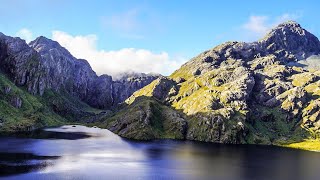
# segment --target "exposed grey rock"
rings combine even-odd
[[[287,59],[288,61],[293,60],[300,60],[320,53],[320,43],[317,37],[301,27],[300,24],[293,21],[289,21],[279,25],[270,31],[263,39],[259,41],[262,47],[267,49],[268,53],[272,53],[276,54],[280,58]]]
[[[316,70],[320,70],[320,55],[313,55],[311,56],[306,59],[295,62],[291,62],[287,65],[301,67],[305,69]]]
[[[119,104],[123,102],[129,97],[136,91],[151,83],[154,80],[159,77],[159,75],[147,74],[142,74],[144,73],[138,74],[139,73],[135,73],[133,74],[128,74],[130,75],[123,76],[117,80],[116,79],[113,83],[113,87],[112,92],[114,99],[113,103],[115,105]]]
[[[186,138],[192,140],[226,143],[243,143],[247,142],[254,143],[271,144],[275,139],[294,134],[301,121],[302,109],[306,108],[311,99],[319,98],[319,71],[312,73],[297,67],[292,67],[290,64],[320,53],[320,43],[318,39],[295,22],[290,21],[279,25],[273,29],[261,40],[250,43],[230,41],[217,46],[196,56],[183,65],[170,76],[174,80],[173,87],[163,79],[153,82],[151,90],[143,89],[133,96],[151,96],[183,112],[187,115],[188,128]],[[318,107],[314,107],[315,112],[305,113],[312,121],[308,122],[308,126],[320,127]]]
[[[16,108],[21,108],[22,104],[22,99],[19,97],[15,96],[11,98],[11,105],[15,107]]]
[[[9,86],[5,86],[4,88],[4,92],[5,94],[9,94],[11,91],[11,87]]]
[[[261,40],[249,43],[232,41],[222,44],[200,54],[186,63],[171,76],[172,78],[149,75],[126,74],[114,80],[108,75],[97,76],[86,61],[74,58],[68,51],[55,42],[40,36],[28,46],[21,39],[8,37],[0,34],[0,69],[9,75],[16,84],[27,87],[29,92],[42,94],[47,88],[56,91],[65,91],[80,99],[94,107],[105,108],[111,108],[122,102],[134,92],[153,81],[152,85],[132,95],[128,100],[128,105],[111,117],[106,115],[106,127],[124,137],[139,139],[148,139],[168,137],[222,143],[253,143],[270,144],[277,140],[296,135],[299,124],[314,134],[320,134],[319,89],[319,72],[309,71],[296,67],[303,60],[320,53],[320,43],[318,39],[295,22],[290,21],[279,25],[273,29]],[[53,103],[53,109],[68,112],[78,110],[70,108],[61,108],[61,103]],[[19,100],[14,99],[11,103],[19,107]]]
[[[161,77],[156,80],[156,84],[154,88],[152,93],[153,97],[154,97],[159,100],[165,102],[169,101],[170,95],[168,95],[174,91],[173,89],[177,89],[175,81],[166,77]]]
[[[316,55],[320,53],[320,43],[317,37],[301,27],[297,22],[289,21],[279,25],[271,30],[264,38],[258,41],[249,43],[233,41],[224,43],[199,55],[183,65],[183,67],[188,67],[189,72],[184,72],[193,75],[198,75],[199,71],[203,73],[209,71],[218,66],[242,66],[253,65],[252,68],[257,69],[261,68],[269,64],[273,64],[277,63],[282,64],[286,64],[307,58],[313,55]]]
[[[99,78],[96,74],[91,68],[89,64],[86,60],[77,59],[70,54],[66,49],[62,47],[56,42],[41,36],[36,39],[28,44],[37,51],[41,56],[41,64],[44,70],[44,74],[43,89],[52,89],[57,91],[62,89],[65,90],[71,94],[78,97],[82,100],[95,107],[102,108],[109,108],[112,104],[112,98],[110,98],[112,90],[112,78],[105,75]]]
[[[50,89],[54,91],[65,91],[94,107],[108,109],[122,102],[134,92],[148,84],[159,76],[158,75],[134,74],[128,74],[120,80],[113,81],[111,76],[105,75],[97,76],[86,60],[78,59],[74,57],[64,48],[57,42],[41,36],[34,40],[28,46],[25,41],[18,38],[13,38],[0,33],[0,68],[11,77],[16,84],[20,86],[26,86],[28,91],[33,94],[38,94],[42,95],[46,89]]]
[[[4,123],[4,120],[1,116],[0,118],[0,127],[2,127]]]
[[[42,76],[42,71],[40,63],[40,57],[38,53],[27,45],[25,41],[19,38],[14,38],[0,34],[0,67],[3,72],[7,73],[14,83],[20,86],[26,86],[31,93],[35,94],[39,92],[39,82]]]
[[[187,128],[187,123],[183,116],[176,111],[168,107],[158,104],[160,103],[152,98],[146,97],[140,97],[131,104],[126,107],[122,111],[120,109],[121,115],[116,115],[110,118],[114,119],[108,124],[108,129],[113,132],[118,134],[124,137],[142,140],[148,140],[156,138],[169,138],[184,139]]]

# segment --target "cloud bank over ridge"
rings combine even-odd
[[[113,51],[101,50],[97,49],[96,45],[99,38],[94,34],[82,36],[83,35],[75,36],[71,35],[65,32],[59,31],[52,31],[52,39],[60,43],[64,47],[69,50],[71,54],[78,58],[86,59],[97,73],[98,74],[107,74],[115,76],[129,71],[133,72],[154,73],[159,73],[164,75],[168,75],[178,68],[187,60],[181,57],[172,57],[166,52],[155,53],[149,50],[145,49],[125,48]]]

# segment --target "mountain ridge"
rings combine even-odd
[[[303,141],[309,138],[317,140],[320,136],[320,110],[319,106],[320,86],[320,70],[311,70],[306,62],[303,68],[296,64],[310,57],[317,57],[320,52],[320,43],[318,38],[303,28],[297,22],[289,21],[281,24],[270,30],[262,39],[251,43],[231,41],[222,44],[201,53],[184,64],[169,76],[147,75],[142,74],[132,78],[130,74],[116,80],[107,75],[97,76],[86,61],[77,59],[70,54],[67,50],[51,40],[44,37],[40,37],[30,43],[31,48],[21,39],[0,35],[0,68],[17,86],[26,87],[27,91],[36,96],[39,94],[49,98],[59,97],[59,101],[50,102],[40,101],[63,117],[71,115],[67,112],[72,111],[71,117],[85,117],[87,123],[108,129],[126,138],[145,140],[161,138],[182,139],[221,143],[244,144],[273,144],[280,145]],[[10,104],[16,108],[23,107],[25,102],[14,95],[7,96],[6,92],[7,86],[3,86],[3,104]],[[89,106],[101,109],[110,109],[114,112],[92,110],[88,113]],[[80,107],[76,107],[79,101],[87,103]]]
[[[158,77],[157,75],[135,74],[122,79],[121,81],[113,80],[111,76],[105,75],[97,76],[87,61],[82,59],[78,59],[73,56],[57,42],[42,36],[30,42],[29,45],[23,40],[18,37],[11,37],[0,33],[0,73],[1,77],[0,90],[0,133],[8,131],[17,131],[32,130],[36,128],[61,124],[65,124],[68,122],[81,123],[93,121],[101,116],[108,115],[111,110],[118,108],[119,104],[136,90],[148,84],[154,79]],[[103,110],[95,109],[96,107]]]
[[[70,93],[78,97],[92,106],[100,108],[109,108],[115,106],[132,93],[132,91],[142,87],[150,82],[158,76],[146,75],[141,79],[137,74],[132,77],[132,81],[123,82],[123,85],[128,86],[132,89],[124,95],[113,97],[111,96],[118,93],[112,93],[112,84],[115,83],[119,86],[119,82],[113,81],[111,76],[106,75],[98,76],[96,74],[86,60],[78,59],[71,55],[69,51],[63,47],[57,42],[41,36],[32,41],[27,45],[24,40],[13,38],[3,35],[3,46],[6,46],[6,42],[12,45],[12,54],[17,53],[14,51],[22,51],[22,56],[29,56],[31,53],[36,57],[16,57],[24,60],[19,64],[14,64],[16,62],[8,61],[6,65],[11,66],[16,69],[10,72],[12,77],[19,77],[20,81],[19,85],[27,84],[29,93],[43,95],[45,89],[52,89],[56,91],[60,89],[64,89]],[[19,69],[21,64],[32,64],[30,58],[37,64],[35,67],[26,67],[24,66],[22,70]],[[37,77],[30,78],[36,81],[34,82],[25,82],[27,73]],[[93,90],[94,86],[101,88]],[[140,78],[142,81],[135,81]],[[27,51],[31,51],[28,54]],[[8,71],[5,68],[4,71]]]
[[[202,53],[188,61],[168,77],[158,79],[136,92],[126,100],[128,109],[141,101],[154,101],[153,104],[157,104],[158,108],[142,107],[140,115],[131,116],[135,121],[121,118],[123,116],[114,116],[118,118],[107,118],[104,126],[125,137],[136,139],[142,135],[137,131],[132,130],[145,126],[151,129],[159,129],[152,123],[143,122],[152,122],[156,109],[161,109],[161,106],[170,107],[180,116],[187,125],[183,127],[185,132],[184,139],[211,142],[225,143],[278,144],[300,141],[306,138],[318,138],[320,131],[319,127],[320,112],[317,107],[320,72],[310,70],[295,66],[289,66],[288,64],[320,53],[320,41],[296,22],[290,21],[278,25],[274,28],[263,38],[252,43],[238,42],[226,42]],[[175,125],[171,128],[182,129]],[[151,111],[148,116],[143,115]],[[138,119],[150,119],[142,121]],[[160,135],[154,138],[161,138]]]

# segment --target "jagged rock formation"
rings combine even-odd
[[[6,36],[0,32],[0,65],[2,71],[9,75],[12,79],[14,83],[20,86],[26,85],[29,92],[31,92],[34,94],[38,92],[42,92],[41,88],[42,80],[43,75],[41,69],[39,72],[40,66],[40,55],[33,49],[28,46],[24,41],[19,38],[14,38]]]
[[[74,57],[64,48],[56,42],[41,36],[28,45],[25,41],[19,38],[10,37],[0,33],[0,133],[23,131],[29,131],[41,127],[61,125],[72,122],[83,123],[97,121],[103,117],[110,116],[110,109],[115,109],[127,98],[135,91],[143,87],[156,79],[159,75],[131,73],[118,80],[113,80],[111,76],[105,75],[97,76],[86,60],[78,59]]]
[[[41,36],[29,44],[32,49],[36,50],[40,54],[41,58],[41,67],[44,75],[40,88],[41,89],[40,94],[42,94],[44,89],[51,89],[58,90],[62,89],[78,97],[92,106],[100,108],[107,108],[111,106],[113,102],[112,91],[112,77],[105,75],[98,77],[92,69],[87,61],[75,58],[64,48],[60,46],[57,42],[53,41]]]
[[[150,83],[159,76],[153,75],[142,75],[136,74],[131,77],[123,78],[119,81],[113,81],[111,76],[106,75],[98,76],[91,68],[89,64],[86,60],[78,59],[74,57],[64,48],[56,42],[42,36],[33,41],[28,45],[21,38],[14,38],[0,34],[0,69],[11,77],[14,82],[20,86],[26,86],[28,91],[33,94],[38,94],[43,95],[45,90],[64,91],[76,97],[94,107],[104,109],[109,109],[116,106],[127,98],[135,91]]]
[[[314,137],[319,136],[320,132],[320,112],[318,107],[319,89],[319,71],[305,69],[292,65],[299,61],[320,53],[320,43],[317,37],[302,28],[297,22],[289,21],[279,25],[273,29],[262,39],[253,43],[237,42],[228,42],[202,53],[183,65],[170,76],[166,78],[160,78],[134,93],[127,101],[129,110],[131,105],[145,100],[138,97],[146,96],[161,103],[162,108],[169,106],[182,114],[188,125],[184,139],[225,143],[256,143],[267,144],[303,138],[308,136],[305,130],[309,131]],[[122,131],[132,124],[137,128],[141,125],[139,121],[118,117],[116,121],[112,119],[106,119],[107,127],[125,138],[130,132],[130,137],[140,139],[140,131]]]
[[[281,24],[270,31],[265,37],[258,41],[250,43],[240,42],[227,42],[204,52],[190,60],[168,77],[158,75],[134,74],[126,74],[116,80],[107,75],[97,76],[85,60],[77,59],[57,43],[44,37],[39,37],[28,45],[19,38],[13,38],[0,33],[0,125],[1,129],[17,131],[53,125],[62,124],[71,120],[92,123],[98,126],[107,128],[123,137],[145,140],[159,138],[187,139],[210,142],[235,143],[276,144],[297,141],[307,137],[320,138],[320,72],[317,67],[317,62],[320,52],[320,43],[318,39],[295,22],[290,21]],[[117,107],[116,112],[98,110],[91,108],[110,109]]]

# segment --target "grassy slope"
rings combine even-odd
[[[80,123],[84,120],[93,117],[102,111],[93,108],[66,93],[60,94],[50,91],[45,92],[44,96],[34,96],[26,92],[24,88],[18,87],[11,82],[6,76],[0,73],[0,133],[7,132],[31,130],[35,128],[60,125],[70,123]],[[272,114],[276,117],[276,121],[272,122],[266,122],[258,121],[258,123],[254,125],[254,129],[267,136],[272,139],[275,138],[290,134],[290,129],[294,129],[294,124],[289,125],[280,120],[284,118],[280,112],[281,111],[266,108],[262,111],[267,111],[267,114]],[[155,120],[153,126],[149,130],[154,132],[154,136],[161,138],[175,138],[181,135],[175,135],[168,131],[164,131],[163,126],[167,124],[157,117],[163,116],[163,107],[168,108],[156,102],[148,102],[142,101],[135,107],[142,107],[149,103],[151,103]],[[289,139],[277,142],[277,143],[287,147],[319,151],[320,149],[320,141],[316,139],[301,139],[301,137],[305,138],[305,133],[293,133],[293,136]],[[310,84],[305,86],[306,83],[302,84],[301,78],[293,77],[294,85],[297,86],[304,86],[308,93],[318,96],[317,92],[319,87],[318,82]],[[130,109],[125,108],[112,118],[108,123],[122,116],[127,116],[132,114],[138,110],[136,108]],[[14,97],[19,97],[22,101],[22,108],[16,108],[11,105],[11,102]],[[5,87],[10,87],[11,91],[7,95],[4,91]],[[256,137],[252,137],[252,142],[256,142]],[[258,141],[265,139],[262,137],[258,137]],[[295,81],[296,79],[300,79],[300,81]],[[271,127],[273,131],[269,131]],[[179,94],[183,92],[182,90]]]
[[[42,103],[40,99],[28,93],[24,90],[16,86],[6,77],[2,74],[0,74],[0,118],[2,119],[3,123],[1,130],[3,132],[18,131],[22,130],[23,131],[28,130],[39,127],[48,126],[58,125],[64,123],[65,119],[51,111],[49,109],[46,105]],[[19,97],[22,101],[22,108],[16,108],[11,105],[12,98]],[[12,88],[8,94],[4,92],[5,87]]]
[[[182,125],[175,119],[180,117],[179,113],[167,106],[163,105],[154,99],[149,97],[141,96],[133,102],[114,114],[114,115],[108,118],[103,119],[103,122],[97,122],[92,125],[96,125],[102,128],[107,128],[112,131],[124,137],[133,139],[146,140],[158,138],[163,139],[183,139],[184,137],[183,132],[178,130]]]
[[[18,87],[13,83],[4,75],[0,72],[0,133],[7,133],[19,131],[28,131],[37,128],[66,124],[69,122],[77,122],[83,118],[89,117],[93,115],[98,112],[98,111],[90,107],[84,103],[80,101],[75,98],[70,97],[65,94],[60,94],[49,91],[45,92],[44,96],[34,96],[30,94],[22,87]],[[22,101],[22,106],[19,108],[14,107],[11,102],[13,98],[20,98]],[[6,94],[5,89],[6,87],[10,87],[10,92]]]
[[[319,76],[320,72],[310,72],[300,70],[294,67],[293,69],[300,73],[288,78],[292,83],[294,87],[302,87],[308,92],[308,102],[301,107],[299,107],[288,99],[284,99],[279,107],[271,108],[256,105],[252,108],[257,108],[257,111],[252,114],[249,114],[251,123],[247,123],[248,128],[252,131],[246,139],[247,143],[269,144],[282,145],[291,147],[301,147],[301,149],[307,149],[320,150],[320,146],[317,146],[317,140],[304,140],[310,138],[310,130],[305,129],[301,123],[303,123],[308,119],[316,121],[319,114],[315,113],[307,116],[303,112],[308,110],[308,105],[311,106],[313,101],[319,99],[319,92],[320,85],[319,81],[314,81],[314,76]],[[188,67],[189,66],[182,66],[179,70],[175,71],[170,77],[174,79],[183,77],[186,81],[180,84],[180,88],[177,96],[181,97],[179,101],[174,101],[172,105],[175,109],[183,110],[185,114],[193,114],[195,111],[205,113],[209,109],[205,109],[210,105],[211,100],[217,102],[217,99],[223,100],[219,92],[229,88],[220,89],[222,86],[216,87],[212,77],[215,77],[217,73],[213,70],[196,78],[192,74]],[[284,111],[286,109],[290,110],[291,106],[295,110],[300,109],[303,114],[296,117],[290,121],[287,120],[288,111]],[[154,86],[150,85],[135,93],[136,97],[141,96],[151,96],[153,87]],[[270,67],[273,73],[286,71],[285,66],[274,65]],[[260,120],[263,117],[273,117],[273,120]],[[292,92],[290,90],[282,94],[285,95]],[[310,109],[316,110],[316,105]],[[192,94],[187,96],[183,94]],[[207,91],[209,87],[211,91]],[[189,120],[189,125],[192,124]],[[316,144],[313,147],[312,143]],[[209,82],[209,84],[203,84]]]
[[[303,141],[295,143],[288,144],[286,145],[282,145],[285,147],[300,149],[305,150],[320,152],[320,140],[318,139],[304,139]]]

